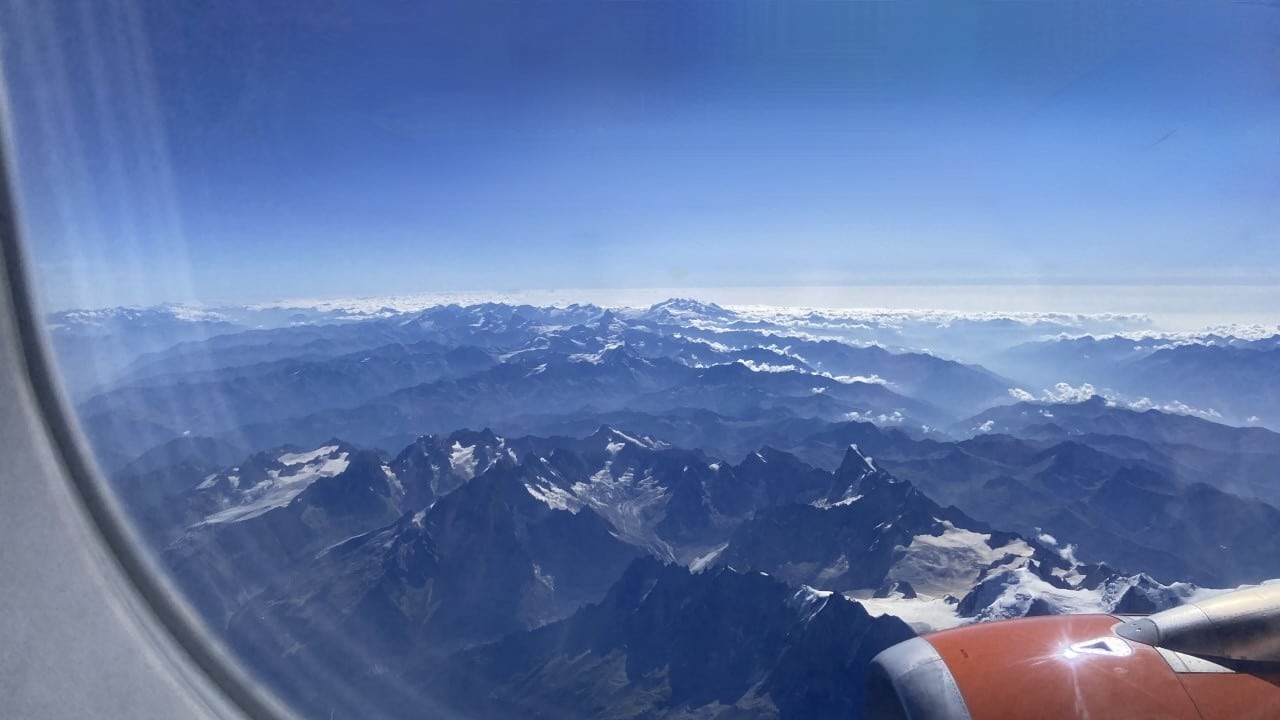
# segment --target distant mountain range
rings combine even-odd
[[[1236,424],[1280,428],[1280,329],[1273,329],[1270,335],[1255,333],[1243,338],[1217,334],[1163,337],[1141,336],[1133,338],[1123,336],[1063,338],[1026,343],[986,359],[991,366],[1025,380],[1033,387],[1051,387],[1059,383],[1077,386],[1086,383],[1136,409],[1156,408]]]
[[[542,308],[488,305],[438,307],[413,316],[324,325],[307,324],[226,334],[141,355],[111,383],[79,402],[79,415],[105,466],[112,470],[158,444],[187,435],[218,437],[249,450],[287,443],[312,444],[334,435],[376,447],[399,447],[421,434],[447,432],[460,427],[523,427],[544,434],[560,417],[632,409],[659,413],[699,407],[730,416],[768,415],[838,420],[857,418],[911,426],[923,433],[1006,398],[1011,383],[983,369],[930,355],[783,335],[763,329],[711,328],[705,324],[733,318],[728,311],[711,306],[670,303],[627,315],[591,306]],[[686,316],[701,318],[692,325],[669,324]]]

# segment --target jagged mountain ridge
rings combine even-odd
[[[800,717],[811,708],[843,707],[857,696],[813,681],[809,644],[838,652],[828,640],[867,626],[899,628],[859,648],[851,672],[908,627],[873,621],[847,597],[866,605],[875,616],[900,614],[918,628],[1037,612],[1106,611],[1142,600],[1169,605],[1195,592],[1119,575],[1102,566],[1080,565],[1054,543],[995,531],[951,508],[944,509],[852,447],[835,473],[811,467],[789,453],[765,447],[735,465],[608,427],[584,438],[503,438],[485,430],[421,439],[390,460],[340,443],[261,457],[206,477],[188,495],[207,515],[195,521],[167,552],[181,581],[205,599],[202,610],[223,622],[233,645],[272,682],[296,695],[324,677],[342,688],[400,688],[474,662],[477,676],[492,674],[494,707],[465,706],[497,715],[529,709],[501,690],[515,664],[569,693],[583,677],[630,666],[635,656],[602,636],[591,641],[597,656],[566,667],[545,653],[568,653],[564,629],[537,635],[558,622],[580,643],[602,626],[600,617],[644,606],[643,598],[619,605],[616,597],[627,585],[623,571],[635,558],[679,558],[690,568],[661,571],[673,604],[683,592],[717,600],[702,610],[709,617],[734,618],[743,604],[797,628],[794,601],[820,602],[823,631],[783,641],[766,633],[758,641],[771,661],[758,657],[740,668],[718,668],[675,651],[684,632],[679,624],[662,626],[669,645],[649,671],[628,676],[623,695],[600,694],[595,701],[637,703],[659,714],[683,707],[696,715],[732,705],[756,717]],[[768,602],[706,589],[706,583],[765,583]],[[728,688],[713,697],[687,694],[715,670]],[[845,557],[845,572],[823,573],[837,553]],[[287,482],[305,471],[314,477],[300,490]],[[557,708],[554,695],[529,698]],[[777,602],[778,588],[786,588],[790,604]],[[826,559],[804,570],[814,551]],[[271,483],[285,483],[289,498]]]
[[[767,570],[788,581],[844,592],[871,591],[893,582],[907,582],[930,594],[963,594],[978,568],[1006,554],[1029,558],[1052,550],[1009,533],[998,533],[954,509],[938,506],[905,481],[894,478],[852,447],[835,473],[813,468],[789,453],[763,447],[736,465],[608,428],[582,439],[526,438],[508,440],[487,432],[460,431],[446,438],[422,438],[390,461],[340,444],[278,456],[299,463],[282,474],[280,461],[260,454],[227,471],[211,474],[187,494],[187,519],[197,518],[169,551],[178,569],[218,567],[217,558],[239,557],[232,548],[290,542],[297,547],[270,554],[275,572],[309,553],[350,541],[350,535],[386,531],[388,518],[398,516],[402,532],[434,529],[433,519],[468,499],[482,507],[494,497],[503,496],[501,515],[535,506],[605,528],[603,544],[620,543],[641,552],[701,569],[726,564]],[[940,591],[917,573],[927,563],[961,568]],[[939,553],[955,556],[941,563]],[[404,525],[410,514],[420,520]]]

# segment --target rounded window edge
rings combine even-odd
[[[0,254],[4,297],[0,302],[0,311],[9,314],[9,338],[22,365],[13,372],[26,385],[41,425],[35,432],[47,440],[59,465],[55,474],[63,478],[93,537],[99,539],[103,553],[113,561],[121,587],[108,588],[135,614],[135,621],[147,626],[142,638],[163,658],[181,654],[230,708],[253,720],[287,720],[296,716],[273,691],[249,677],[231,651],[210,630],[146,548],[123,507],[94,462],[67,401],[41,321],[29,270],[29,258],[13,187],[15,180],[8,108],[0,104]],[[184,690],[195,691],[196,679],[177,671],[173,674]],[[201,702],[214,713],[224,713],[206,698]],[[167,641],[172,647],[155,647]]]

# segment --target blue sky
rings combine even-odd
[[[1280,271],[1280,6],[1264,3],[881,3],[555,2],[551,3],[237,2],[6,4],[0,15],[25,222],[50,307],[493,289],[994,284],[1160,286],[1275,285]]]

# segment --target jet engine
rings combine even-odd
[[[1242,589],[1147,616],[1079,615],[1033,617],[957,628],[911,639],[881,652],[872,663],[867,696],[869,718],[901,720],[1000,720],[1012,718],[1156,718],[1174,720],[1280,719],[1280,583]]]

